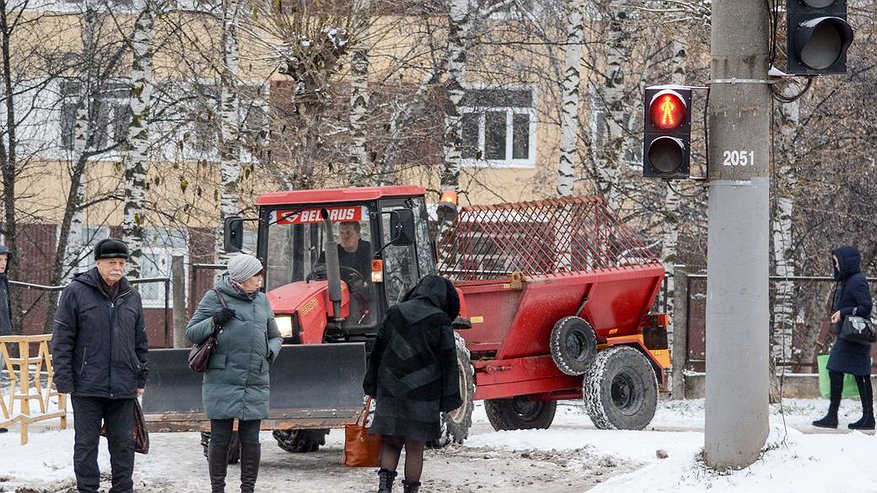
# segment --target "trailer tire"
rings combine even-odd
[[[452,411],[441,413],[441,436],[435,440],[428,441],[426,445],[430,448],[441,448],[453,443],[462,444],[467,437],[472,423],[472,415],[474,408],[475,380],[474,375],[474,369],[471,364],[470,353],[463,338],[459,334],[454,333],[457,355],[457,360],[460,373],[460,385],[463,402],[460,407]]]
[[[298,429],[280,430],[274,429],[272,435],[281,449],[291,453],[303,453],[316,452],[321,445],[325,445],[325,438],[330,430],[326,429]]]
[[[601,351],[596,357],[583,382],[583,397],[586,410],[594,425],[599,429],[642,430],[651,422],[656,410],[658,393],[656,376],[650,361],[639,350],[625,346],[618,346]]]
[[[556,365],[563,373],[573,376],[584,375],[594,360],[597,354],[596,343],[596,334],[588,322],[578,316],[569,316],[558,321],[553,328],[550,335],[550,353]]]
[[[228,464],[235,464],[239,462],[240,456],[240,444],[238,432],[233,432],[230,439],[228,453]],[[201,443],[203,450],[203,454],[206,458],[208,455],[208,451],[209,441],[211,436],[211,432],[201,432]]]
[[[489,399],[485,401],[485,410],[489,421],[495,431],[531,429],[547,429],[553,421],[556,410],[556,401],[542,401],[532,400],[525,396],[519,396],[505,399]]]

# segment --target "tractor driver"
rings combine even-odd
[[[371,271],[372,249],[370,242],[362,239],[360,222],[356,221],[338,223],[338,243],[337,248],[341,279],[345,281],[350,288],[351,296],[351,317],[356,324],[370,323],[370,318],[369,302],[372,298]],[[321,253],[317,264],[325,265],[325,254]],[[358,280],[349,270],[354,270],[359,276]]]

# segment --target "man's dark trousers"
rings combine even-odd
[[[129,493],[133,491],[133,474],[135,446],[133,437],[134,421],[134,399],[112,399],[92,397],[80,397],[73,395],[72,400],[74,412],[74,469],[77,480],[77,488],[80,493],[97,493],[99,488],[100,474],[97,460],[101,425],[105,421],[107,428],[107,437],[111,462],[112,482],[110,493]]]

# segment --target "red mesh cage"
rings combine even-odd
[[[437,271],[442,275],[457,281],[495,279],[517,272],[527,275],[561,275],[567,273],[660,263],[658,259],[635,234],[616,219],[601,197],[569,197],[537,201],[461,208],[457,220],[440,236]]]

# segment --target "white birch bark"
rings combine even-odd
[[[72,163],[74,164],[71,176],[71,186],[76,187],[71,196],[75,204],[72,213],[65,252],[63,284],[69,282],[77,271],[78,264],[83,255],[83,242],[82,231],[84,215],[81,205],[85,200],[87,169],[83,160],[87,144],[88,126],[88,110],[86,102],[87,94],[83,86],[76,110],[76,117],[74,126]]]
[[[443,157],[440,182],[442,190],[458,188],[461,162],[462,130],[462,117],[459,108],[465,93],[464,87],[467,57],[466,45],[470,27],[470,14],[468,0],[451,0],[448,21],[448,80],[446,84],[446,90],[448,99],[445,110],[445,122],[443,140]]]
[[[661,223],[662,233],[662,245],[661,258],[666,272],[673,274],[677,261],[677,250],[680,220],[679,215],[680,196],[677,192],[675,187],[684,185],[680,183],[675,183],[668,181],[665,189],[664,208],[664,216]],[[686,65],[686,46],[682,41],[676,40],[672,42],[673,55],[670,62],[673,69],[673,74],[671,80],[673,84],[681,85],[685,83]],[[675,285],[674,276],[667,276],[667,311],[672,320]]]
[[[220,226],[217,231],[216,240],[216,251],[221,261],[227,259],[223,246],[223,233],[222,222],[226,217],[239,214],[239,196],[238,181],[241,175],[239,133],[239,100],[236,86],[239,74],[238,20],[240,5],[238,0],[225,0],[223,4],[222,21],[223,64],[220,75],[220,174],[221,178],[220,191]]]
[[[790,277],[795,275],[795,263],[792,234],[792,221],[794,206],[793,197],[797,182],[794,166],[793,152],[789,148],[792,143],[799,124],[799,101],[779,105],[781,116],[779,129],[784,149],[775,163],[776,169],[775,205],[772,221],[772,242],[776,277]],[[773,305],[774,322],[772,342],[772,355],[775,360],[789,360],[792,355],[792,348],[795,319],[795,285],[794,281],[778,280],[775,285],[774,307]]]
[[[128,129],[128,140],[124,160],[125,186],[125,195],[123,219],[124,240],[127,244],[130,252],[126,275],[133,277],[140,277],[142,268],[142,259],[144,236],[143,223],[144,199],[146,188],[149,136],[149,117],[153,87],[152,68],[153,18],[150,1],[146,0],[143,10],[135,22],[132,38],[132,52],[131,93],[129,102],[131,118]]]
[[[370,0],[356,0],[355,7],[354,35],[358,38],[352,57],[351,95],[350,100],[351,110],[349,126],[350,136],[350,157],[351,169],[349,182],[351,186],[365,186],[369,159],[366,145],[367,141],[366,126],[369,102],[368,84],[369,52],[369,42]]]
[[[580,99],[579,95],[580,71],[582,56],[582,45],[584,37],[584,21],[583,10],[584,6],[582,0],[570,0],[568,4],[569,14],[568,21],[564,79],[562,83],[562,105],[561,128],[560,155],[557,176],[557,195],[562,196],[572,196],[574,185],[574,172],[577,162],[577,137],[579,129],[579,113]]]

